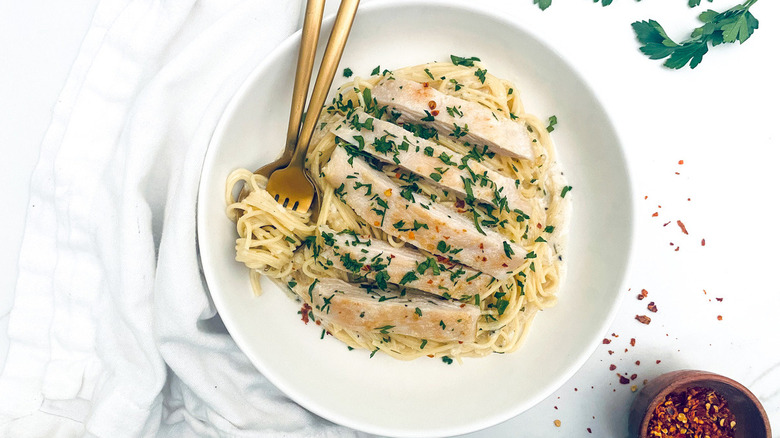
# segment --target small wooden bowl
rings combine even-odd
[[[735,432],[735,438],[771,438],[771,431],[769,421],[766,413],[758,399],[745,387],[736,381],[720,375],[703,371],[689,370],[681,370],[664,374],[650,381],[639,393],[632,404],[629,415],[629,431],[630,437],[649,438],[647,431],[648,425],[655,409],[666,397],[669,393],[681,391],[691,387],[701,387],[711,389],[725,398],[729,408],[736,418],[737,424]]]

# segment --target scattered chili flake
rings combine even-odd
[[[723,318],[722,315],[718,315],[717,318],[718,321],[722,321]]]
[[[677,224],[680,228],[684,234],[688,235],[687,229],[686,228],[682,221],[678,220],[677,219]]]
[[[680,175],[680,173],[679,172],[675,172],[676,175]]]
[[[637,297],[638,300],[642,300],[648,296],[648,292],[646,289],[642,289],[640,294]]]
[[[722,302],[723,300],[723,298],[717,298],[715,299],[719,302]]]
[[[614,333],[612,333],[611,336],[616,338],[620,336]]]
[[[708,436],[712,438],[733,438],[737,427],[736,418],[728,407],[727,400],[712,390],[700,387],[692,387],[682,391],[669,393],[663,402],[656,406],[648,424],[647,434],[653,437],[673,436],[678,437],[701,437]]]
[[[655,313],[658,311],[657,307],[654,302],[650,302],[647,307],[647,309],[651,312]]]
[[[611,370],[609,371],[614,371],[616,369],[616,365],[612,364],[611,364],[609,368]]]
[[[614,351],[610,350],[608,350],[609,355],[615,354],[614,353]]]
[[[638,366],[640,365],[640,360],[638,360],[634,363]]]
[[[561,425],[561,421],[557,419],[553,421],[555,422],[554,423],[556,427],[560,427]]]
[[[664,222],[663,227],[665,227],[671,223],[671,221],[669,221],[665,223]]]
[[[439,115],[439,111],[437,110],[432,110],[431,113],[433,116],[437,116]]]
[[[585,429],[589,432],[587,433],[592,433],[592,432],[591,428],[589,428]]]
[[[630,378],[632,380],[634,380],[639,376],[635,373],[631,375]]]
[[[684,164],[684,160],[679,160],[678,164],[680,165]]]
[[[308,324],[309,320],[309,313],[312,309],[310,305],[308,303],[304,303],[300,310],[301,318],[301,320],[305,323],[303,324]]]
[[[611,342],[611,340],[607,338],[604,338],[602,341],[603,344],[610,344]]]
[[[652,217],[656,217],[658,216],[658,212],[656,212],[652,214]]]
[[[705,246],[705,240],[703,237],[701,241],[701,246]]]
[[[636,341],[635,338],[631,338],[630,343],[630,344],[632,347],[636,345]]]
[[[656,360],[656,364],[660,364],[661,362],[661,360]]]
[[[646,325],[650,324],[651,320],[652,319],[644,315],[636,315],[635,318],[637,320],[641,323]]]
[[[436,108],[436,102],[432,100],[428,102],[428,108],[432,110]]]
[[[630,380],[626,377],[620,374],[618,374],[616,375],[620,378],[619,379],[620,384],[626,384],[630,383]]]
[[[677,251],[675,252],[679,251],[680,247],[678,247],[680,246],[676,247],[674,251]]]

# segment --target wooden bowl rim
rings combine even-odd
[[[654,410],[653,408],[662,402],[668,394],[682,388],[693,386],[694,383],[702,382],[701,387],[708,387],[706,382],[714,382],[724,384],[731,387],[745,395],[757,409],[764,424],[767,433],[766,437],[771,438],[771,430],[767,414],[758,398],[746,387],[740,383],[732,379],[722,375],[706,371],[694,370],[679,370],[666,373],[659,376],[649,382],[646,388],[650,388],[653,382],[662,382],[663,386],[656,390],[655,394],[644,408],[644,412],[639,427],[639,438],[648,438],[647,431],[647,427]]]

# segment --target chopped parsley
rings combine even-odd
[[[343,76],[347,78],[351,77],[353,75],[353,71],[349,68],[345,68],[343,71]]]
[[[475,57],[468,57],[470,58],[461,57],[454,55],[450,55],[451,60],[454,65],[460,65],[468,67],[470,67],[474,66],[474,61],[479,62],[480,60],[479,58]]]

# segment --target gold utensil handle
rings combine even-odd
[[[317,45],[319,38],[324,8],[325,0],[308,0],[306,7],[297,64],[286,143],[285,147],[294,147],[297,142],[302,117],[305,106],[315,58]]]
[[[298,138],[298,145],[290,164],[298,162],[302,164],[322,108],[335,75],[337,67],[341,59],[360,0],[342,0],[323,57],[318,74],[307,109],[307,115]]]

